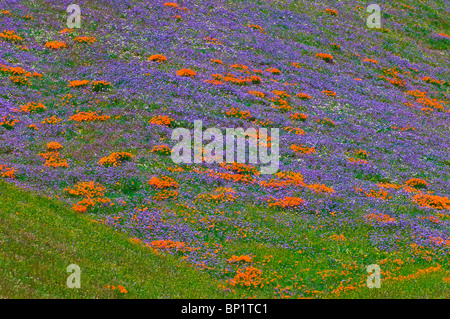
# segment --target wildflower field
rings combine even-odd
[[[67,28],[68,8],[74,0],[7,0],[0,3],[0,298],[426,298],[450,298],[450,0],[381,1],[381,28],[367,27],[369,1],[218,0],[150,1],[76,0],[81,10],[81,27]],[[279,168],[274,174],[261,174],[259,164],[207,161],[204,145],[194,150],[202,162],[174,163],[172,130],[183,128],[191,132],[199,119],[205,128],[255,128],[258,137],[262,128],[279,129]],[[82,271],[80,289],[66,288],[67,266],[75,263]],[[381,287],[368,288],[369,265],[378,266]],[[265,145],[276,143],[272,135]]]

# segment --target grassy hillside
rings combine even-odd
[[[155,255],[151,249],[132,243],[127,236],[108,227],[94,222],[89,218],[74,214],[64,205],[54,200],[32,194],[0,181],[0,298],[223,298],[227,295],[217,289],[218,282],[210,277],[180,263],[172,256]],[[69,274],[65,271],[70,264],[78,264],[81,270],[81,288],[68,289],[66,283]],[[128,293],[122,293],[117,289],[104,288],[108,286],[124,286]]]

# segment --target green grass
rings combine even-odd
[[[217,289],[218,281],[181,263],[171,256],[154,254],[150,249],[131,243],[126,235],[101,224],[95,223],[85,216],[74,213],[58,201],[35,195],[19,189],[13,185],[0,181],[0,298],[222,298],[227,296]],[[69,275],[66,270],[70,264],[77,264],[81,270],[81,288],[67,288],[66,282]],[[116,290],[104,289],[106,285],[123,286],[128,290],[128,294],[121,294]]]

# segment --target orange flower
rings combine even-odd
[[[265,96],[266,95],[262,92],[258,91],[248,91],[248,93],[253,95],[257,97],[264,98]]]
[[[271,197],[271,200],[267,201],[269,202],[269,207],[276,206],[284,208],[289,207],[296,207],[304,204],[306,202],[302,199],[297,197],[286,197],[279,199],[278,199]]]
[[[52,151],[50,150],[55,150],[63,148],[63,147],[60,143],[53,141],[48,143],[47,144],[47,150]]]
[[[157,125],[164,125],[169,126],[172,122],[176,121],[174,119],[167,117],[169,116],[161,115],[160,115],[152,117],[149,121],[149,123]]]
[[[438,209],[450,209],[450,199],[447,197],[443,197],[435,195],[418,193],[418,194],[413,197],[413,201],[417,203],[419,206],[424,207]]]
[[[5,165],[0,165],[0,177],[6,177],[12,179],[14,178],[14,174],[16,170],[14,167],[9,167]]]
[[[323,90],[322,93],[328,96],[332,96],[332,97],[336,96],[336,92],[329,90]]]
[[[108,157],[104,157],[99,160],[98,164],[102,166],[108,167],[113,166],[113,167],[120,166],[122,162],[130,160],[134,156],[130,153],[126,152],[112,152]]]
[[[308,116],[306,114],[302,114],[297,112],[290,115],[290,117],[291,119],[304,121],[306,120]]]
[[[307,147],[302,145],[298,145],[292,144],[290,147],[293,151],[299,154],[311,154],[316,152],[315,148],[313,147]]]
[[[45,47],[47,48],[56,50],[62,48],[66,48],[66,44],[64,42],[58,41],[48,41],[50,42],[46,42]]]
[[[237,285],[250,287],[251,286],[256,287],[260,285],[262,280],[261,275],[262,277],[262,271],[254,267],[248,267],[243,271],[239,269],[235,277],[229,281],[230,285],[235,286]]]
[[[74,38],[74,41],[80,43],[93,43],[97,41],[95,37],[87,37],[89,36],[81,37],[79,36]]]
[[[223,62],[221,60],[217,59],[211,59],[211,62],[219,64],[223,64]]]
[[[267,71],[273,74],[281,74],[281,71],[279,69],[275,68],[268,68]]]
[[[4,39],[5,40],[15,42],[19,42],[23,40],[23,38],[17,35],[14,30],[5,30],[1,33],[0,34],[0,38]]]
[[[68,87],[78,87],[85,86],[90,82],[87,80],[75,80],[73,81],[69,81],[70,85],[69,83]]]
[[[155,145],[151,151],[151,153],[155,153],[163,155],[170,155],[171,153],[171,149],[166,145],[157,145],[156,147]]]
[[[313,98],[309,95],[305,93],[299,93],[295,95],[297,96],[295,97],[300,97],[298,98],[305,100]]]
[[[327,9],[329,8],[325,9],[325,13],[326,12],[331,15],[337,16],[338,14],[337,10],[331,9]]]
[[[25,105],[21,105],[20,108],[20,112],[31,113],[36,112],[38,113],[48,109],[41,103],[30,102]]]
[[[91,84],[92,86],[94,91],[101,91],[108,88],[112,87],[112,84],[109,82],[102,80],[98,81],[92,81]]]
[[[178,182],[177,182],[173,179],[167,176],[161,176],[161,178],[159,178],[155,176],[156,177],[151,178],[148,182],[149,185],[160,189],[173,187],[174,188],[178,188]]]
[[[184,68],[176,72],[177,75],[184,77],[194,77],[196,74],[196,72],[190,69]]]
[[[417,178],[412,178],[405,182],[405,185],[407,185],[411,187],[418,188],[426,188],[428,185],[429,184],[425,181],[421,179]]]
[[[366,58],[362,61],[365,62],[370,62],[374,64],[378,64],[378,61],[373,59],[367,58]]]
[[[323,60],[328,63],[332,63],[333,61],[333,56],[329,54],[323,53],[316,53],[316,57],[317,57]]]
[[[156,54],[155,55],[151,55],[148,59],[149,61],[166,62],[167,60],[167,59],[164,55]]]
[[[71,116],[69,119],[77,122],[81,122],[100,121],[104,121],[111,118],[109,117],[111,116],[102,115],[104,116],[99,115],[95,112],[94,112],[88,111],[90,112],[79,112]]]

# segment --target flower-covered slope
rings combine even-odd
[[[222,289],[237,295],[268,297],[329,297],[366,289],[367,265],[380,264],[385,282],[394,282],[419,273],[447,271],[450,248],[449,117],[450,88],[449,53],[450,44],[449,1],[427,1],[413,6],[399,1],[382,3],[382,29],[369,29],[366,24],[366,3],[353,1],[311,3],[295,1],[184,1],[183,6],[171,2],[81,1],[81,29],[68,29],[66,8],[72,1],[9,1],[0,7],[0,176],[10,182],[68,201],[76,213],[90,214],[98,221],[128,232],[134,243],[146,245],[153,251],[177,254],[187,263],[229,281]],[[275,175],[261,175],[256,165],[232,163],[175,165],[170,158],[172,129],[179,127],[192,129],[194,120],[203,120],[203,127],[232,128],[280,128],[280,169]]]

